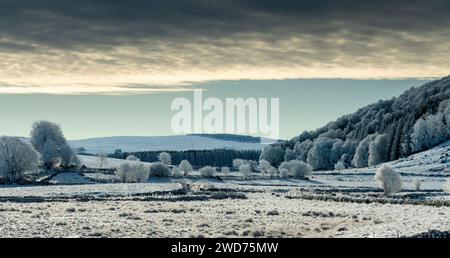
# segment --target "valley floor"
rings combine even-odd
[[[419,205],[380,204],[376,203],[365,204],[296,199],[289,199],[269,193],[248,193],[248,199],[227,199],[223,200],[171,202],[165,201],[101,201],[80,202],[76,201],[31,203],[0,203],[0,227],[1,237],[370,237],[389,237],[410,236],[432,229],[446,231],[450,230],[450,207],[438,207]]]
[[[1,237],[208,237],[393,237],[411,236],[430,230],[450,231],[450,207],[447,196],[441,191],[425,190],[425,194],[431,194],[433,198],[422,198],[419,203],[407,204],[409,200],[408,191],[393,199],[383,198],[379,190],[365,187],[333,188],[309,181],[279,180],[265,180],[263,184],[250,181],[225,181],[193,180],[190,193],[181,193],[179,183],[169,182],[138,184],[106,184],[62,186],[0,187],[0,227]],[[440,200],[438,204],[426,200]],[[335,198],[323,201],[322,197]],[[391,204],[392,200],[396,200],[396,204]]]

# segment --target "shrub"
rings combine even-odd
[[[343,162],[342,161],[338,161],[335,165],[335,170],[336,170],[340,172],[342,170],[346,169],[346,168]]]
[[[291,160],[293,161],[285,162],[281,163],[281,164],[278,169],[280,172],[284,169],[288,170],[290,176],[297,178],[303,178],[312,174],[312,166],[304,162],[296,160]]]
[[[270,179],[271,178],[272,178],[276,176],[278,172],[278,171],[275,167],[271,167],[269,170]]]
[[[215,169],[210,166],[207,166],[202,168],[199,170],[199,172],[203,177],[213,177],[215,175],[216,171]]]
[[[289,170],[290,175],[295,178],[304,178],[311,175],[312,173],[312,166],[311,166],[308,164],[307,163],[296,160],[293,160],[289,162],[291,167]]]
[[[419,191],[421,187],[422,183],[423,182],[419,179],[417,178],[413,180],[414,189],[417,191]]]
[[[259,160],[259,164],[258,169],[261,173],[265,175],[266,174],[268,173],[270,168],[272,167],[268,161],[263,159],[261,160]]]
[[[283,168],[280,170],[280,178],[288,178],[289,172],[287,169]]]
[[[230,168],[228,167],[223,167],[222,166],[221,171],[224,175],[228,175],[230,172]]]
[[[126,160],[131,161],[140,161],[140,159],[133,155],[130,155],[126,157]]]
[[[161,162],[155,162],[157,163],[153,163],[150,168],[150,176],[159,177],[169,177],[171,174],[171,170]]]
[[[380,186],[384,191],[385,196],[390,196],[390,195],[401,191],[402,187],[402,183],[400,174],[398,173],[392,168],[387,165],[383,165],[376,173],[375,175],[375,179],[379,182]]]
[[[241,168],[239,167],[243,165],[247,162],[245,160],[241,159],[234,159],[232,163],[233,168],[237,169]]]
[[[118,168],[116,172],[116,176],[119,178],[121,182],[128,183],[143,183],[147,181],[149,177],[149,172],[148,168],[145,167],[144,164],[124,163]]]
[[[179,167],[174,167],[172,170],[172,172],[175,177],[179,177],[183,176],[183,173]]]
[[[445,185],[444,183],[444,187],[443,190],[448,193],[450,194],[450,179]]]

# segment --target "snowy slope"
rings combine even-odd
[[[129,163],[134,163],[151,164],[151,163],[132,161],[131,161],[120,159],[108,158],[106,162],[106,163],[103,164],[102,168],[107,169],[112,169],[120,167],[122,164]],[[81,165],[83,165],[89,168],[99,168],[100,163],[98,157],[94,156],[92,156],[78,155],[79,158],[81,162]]]
[[[265,147],[263,144],[257,143],[230,141],[215,139],[207,137],[188,135],[183,135],[179,136],[144,137],[116,137],[94,138],[91,139],[68,141],[72,148],[78,148],[82,147],[86,149],[88,153],[97,153],[101,152],[112,153],[115,149],[120,149],[125,152],[146,151],[159,151],[163,150],[167,151],[188,150],[219,149],[253,150],[259,150]]]

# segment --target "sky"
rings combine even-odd
[[[443,0],[382,0],[376,1],[340,0],[163,0],[64,0],[0,0],[0,134],[26,135],[32,121],[44,118],[60,122],[69,138],[80,138],[115,135],[169,135],[170,100],[178,96],[188,96],[193,88],[204,88],[212,95],[243,97],[259,95],[280,96],[282,119],[281,137],[286,138],[294,136],[304,129],[313,129],[379,99],[388,99],[399,94],[411,86],[417,86],[425,81],[449,75],[450,68],[450,2]]]

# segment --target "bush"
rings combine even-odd
[[[172,172],[175,177],[179,177],[183,176],[183,173],[179,167],[174,167],[172,170]]]
[[[297,178],[304,178],[312,174],[312,166],[304,162],[296,160],[291,160],[293,161],[285,162],[281,163],[281,164],[278,169],[281,172],[282,169],[288,170],[290,176]]]
[[[116,176],[119,178],[121,182],[128,183],[142,183],[147,182],[147,181],[149,177],[149,169],[144,166],[144,164],[138,164],[124,163],[118,168],[116,172]]]
[[[423,182],[419,179],[417,178],[413,180],[414,188],[416,191],[419,191],[421,187],[422,183]]]
[[[133,155],[130,155],[126,157],[126,160],[131,161],[140,161],[140,159]]]
[[[203,177],[213,177],[215,175],[216,171],[215,169],[210,166],[207,166],[202,168],[199,170],[199,172]]]
[[[261,174],[265,175],[266,174],[267,174],[272,166],[269,164],[271,163],[266,160],[262,159],[263,160],[259,160],[259,166],[257,167]]]
[[[289,172],[287,169],[284,168],[280,170],[280,178],[288,178]]]
[[[271,178],[272,178],[276,176],[278,172],[278,171],[275,167],[271,167],[269,170],[270,179]]]
[[[448,193],[450,194],[450,180],[448,181],[447,182],[444,186],[443,190]]]
[[[246,164],[246,161],[242,159],[234,159],[232,163],[233,168],[238,169],[243,165]]]
[[[400,174],[398,173],[392,168],[387,165],[383,165],[376,173],[375,175],[375,179],[379,182],[380,186],[384,191],[385,196],[390,196],[390,195],[401,191],[402,187],[402,183]]]
[[[311,166],[308,164],[307,163],[296,160],[293,160],[289,162],[291,167],[289,170],[290,175],[295,178],[304,178],[311,175],[312,173],[312,166]]]
[[[225,175],[229,174],[230,172],[230,168],[228,167],[222,167],[221,170],[221,172]]]
[[[251,174],[251,168],[250,164],[244,164],[239,167],[239,172],[243,175],[244,179],[248,179],[248,178]]]
[[[171,170],[161,162],[155,162],[157,163],[153,163],[150,168],[150,176],[159,177],[169,177],[171,174]]]
[[[334,167],[336,168],[334,169],[340,172],[342,170],[346,169],[345,165],[342,161],[338,161],[335,165]]]
[[[8,182],[14,182],[20,180],[24,176],[26,172],[33,172],[37,171],[38,154],[31,146],[23,142],[20,138],[16,137],[8,137],[4,136],[0,138],[0,177],[4,178]]]

